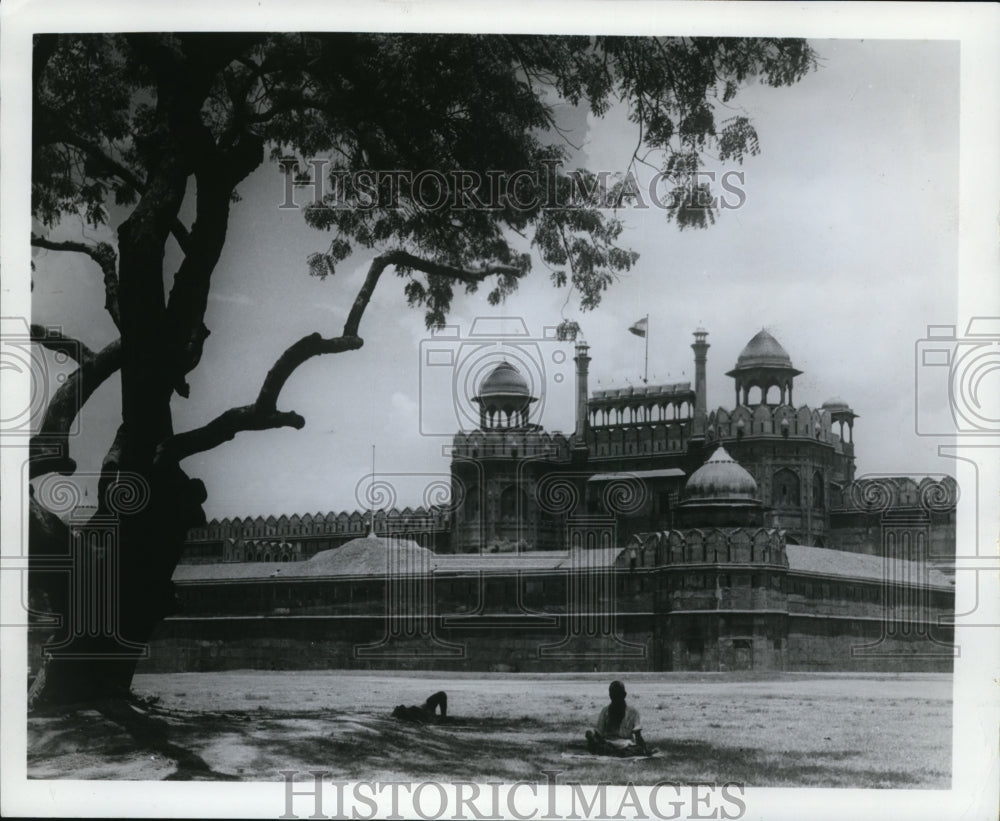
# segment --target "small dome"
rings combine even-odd
[[[684,494],[687,501],[716,501],[729,500],[756,501],[757,485],[752,475],[736,462],[721,445],[706,462],[692,474],[685,485]]]
[[[830,411],[850,410],[850,407],[846,401],[839,397],[834,397],[823,402],[822,407],[824,409]]]
[[[793,368],[792,363],[788,354],[776,339],[767,331],[762,328],[747,344],[737,359],[736,368],[740,369],[756,367],[780,367]]]
[[[504,360],[486,377],[480,388],[479,395],[484,399],[496,396],[518,396],[529,397],[530,393],[527,381],[514,366]]]

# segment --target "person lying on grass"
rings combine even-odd
[[[626,691],[622,682],[615,680],[609,686],[610,704],[604,707],[599,715],[595,729],[586,731],[586,739],[590,753],[623,757],[651,755],[654,751],[648,747],[642,736],[638,711],[625,703]]]
[[[392,717],[403,720],[422,724],[431,723],[441,723],[447,721],[447,694],[443,691],[439,691],[431,695],[421,706],[410,705],[412,706],[400,705],[396,706],[392,712]],[[437,708],[440,708],[440,716],[437,715]]]

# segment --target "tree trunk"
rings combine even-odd
[[[34,587],[46,594],[52,608],[63,621],[43,648],[44,662],[29,695],[29,705],[35,707],[128,696],[137,663],[148,654],[148,644],[159,621],[177,611],[171,578],[182,551],[188,528],[204,524],[204,486],[200,481],[188,479],[177,466],[153,472],[152,481],[124,474],[108,483],[96,515],[70,529],[49,513],[39,516],[33,532],[33,558],[69,552],[72,562],[70,573],[35,573]],[[45,547],[36,540],[47,540]]]
[[[102,469],[97,514],[69,528],[52,515],[39,514],[30,539],[33,564],[29,583],[43,593],[63,622],[45,648],[46,659],[29,697],[36,705],[128,696],[137,663],[145,656],[157,623],[177,610],[171,579],[190,528],[204,524],[204,485],[188,478],[174,461],[162,457],[158,447],[172,437],[171,397],[175,389],[186,395],[185,375],[197,364],[207,331],[203,324],[210,278],[225,241],[232,190],[263,160],[263,140],[235,129],[221,151],[202,117],[202,105],[218,72],[257,37],[180,37],[180,48],[166,48],[155,35],[129,35],[130,46],[150,68],[157,86],[155,120],[140,140],[147,170],[141,200],[118,229],[118,310],[120,331],[122,425]],[[185,257],[174,279],[169,309],[164,295],[164,254],[192,173],[197,175],[196,221],[184,245]],[[62,565],[62,573],[40,573],[46,561]]]
[[[122,426],[102,470],[97,512],[88,522],[77,525],[62,546],[70,555],[70,573],[62,574],[69,589],[55,594],[62,622],[57,639],[46,646],[47,658],[32,693],[35,705],[127,696],[137,662],[144,654],[157,622],[174,610],[171,576],[181,553],[187,529],[202,516],[197,490],[177,466],[157,467],[156,446],[171,435],[172,348],[167,326],[163,281],[163,261],[165,245],[185,191],[187,168],[179,155],[164,152],[141,201],[119,229],[119,296],[122,338]]]

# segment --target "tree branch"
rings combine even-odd
[[[76,252],[85,254],[98,264],[104,276],[105,296],[105,307],[111,316],[116,326],[120,328],[120,320],[118,298],[118,285],[117,258],[112,246],[106,243],[99,243],[95,245],[73,241],[54,241],[32,234],[31,239],[32,246],[48,250]]]
[[[146,193],[147,184],[124,164],[114,158],[95,143],[66,128],[54,113],[43,110],[39,103],[36,118],[38,126],[35,133],[36,145],[51,143],[62,143],[76,149],[103,167],[109,174],[116,176],[140,194]],[[190,232],[178,219],[174,219],[171,230],[182,250],[186,249]]]
[[[63,334],[59,331],[33,323],[30,327],[30,340],[54,352],[60,352],[72,359],[82,366],[92,361],[95,356],[94,352],[82,342]]]
[[[388,264],[418,270],[424,273],[443,277],[459,281],[468,284],[477,284],[492,276],[503,275],[519,277],[526,273],[526,269],[514,265],[500,264],[491,264],[478,269],[465,269],[454,266],[425,259],[402,250],[396,250],[383,255]]]
[[[179,461],[191,455],[213,449],[217,446],[233,439],[237,433],[245,431],[274,429],[281,427],[290,427],[301,429],[305,424],[305,420],[296,412],[284,412],[262,413],[254,404],[229,409],[202,427],[172,436],[158,450],[156,459],[159,463],[164,460]]]
[[[358,335],[361,321],[381,276],[388,266],[403,267],[468,283],[477,283],[491,276],[501,274],[519,276],[525,271],[514,266],[496,264],[477,270],[468,270],[422,258],[402,250],[393,250],[375,257],[359,290],[345,322],[342,336],[327,339],[316,333],[301,338],[286,349],[268,372],[254,404],[229,409],[202,427],[172,436],[158,447],[157,460],[171,459],[179,461],[196,453],[203,452],[232,439],[238,432],[286,427],[303,428],[306,421],[297,413],[277,411],[277,400],[284,385],[297,368],[312,357],[361,349],[364,340]]]
[[[190,238],[188,229],[179,221],[181,220],[174,218],[171,228],[171,232],[180,247],[182,251],[186,251],[189,246],[189,240]]]
[[[234,438],[238,432],[289,427],[301,429],[306,421],[298,413],[277,411],[275,404],[280,390],[297,367],[312,357],[324,354],[344,352],[361,348],[364,342],[358,337],[340,337],[325,339],[318,332],[302,338],[286,349],[269,371],[254,404],[229,409],[202,427],[170,436],[158,449],[156,458],[159,463],[166,459],[178,461],[197,453],[206,451]]]
[[[226,241],[232,193],[235,186],[263,162],[264,143],[259,138],[242,131],[231,133],[228,138],[230,144],[227,150],[219,150],[211,141],[211,134],[206,130],[207,141],[212,147],[201,156],[195,169],[196,187],[196,215],[183,261],[175,275],[167,306],[168,323],[174,344],[173,386],[180,396],[188,396],[189,391],[185,376],[200,362],[204,342],[209,334],[203,320],[207,308],[211,277]]]
[[[321,113],[329,114],[329,105],[325,105],[323,101],[311,99],[303,95],[288,95],[265,111],[257,112],[250,112],[246,120],[252,124],[261,124],[269,122],[275,117],[283,114],[298,113],[304,111],[317,111]]]
[[[92,160],[101,165],[110,173],[116,176],[132,188],[141,193],[146,187],[133,171],[107,153],[98,145],[63,126],[59,126],[53,135],[59,141],[76,148]]]
[[[39,432],[32,438],[31,449],[34,455],[30,463],[29,476],[33,478],[51,472],[72,473],[76,466],[68,455],[69,436],[75,420],[80,410],[99,386],[120,369],[122,360],[120,338],[96,353],[91,352],[85,346],[79,345],[78,351],[87,351],[80,358],[80,367],[70,375],[53,396],[47,407]],[[60,334],[57,344],[77,344]],[[38,326],[32,326],[33,339]],[[39,344],[46,344],[45,340],[38,339]]]

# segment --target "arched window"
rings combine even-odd
[[[480,509],[479,488],[474,485],[469,487],[466,493],[463,506],[464,517],[466,521],[474,521],[479,517]]]
[[[518,516],[524,517],[527,512],[526,496],[522,490],[516,486],[513,485],[508,487],[501,493],[500,502],[500,514],[502,518],[514,518]]]
[[[792,469],[782,468],[775,472],[774,476],[772,504],[781,507],[799,507],[801,503],[801,494],[799,477]]]
[[[813,473],[812,490],[812,507],[816,510],[823,510],[825,507],[825,495],[823,478],[821,472],[817,471]]]

